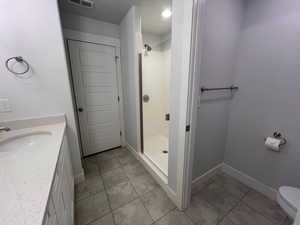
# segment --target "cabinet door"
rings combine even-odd
[[[62,184],[64,173],[63,175],[63,170],[64,154],[61,152],[59,157],[55,173],[55,176],[51,196],[52,194],[53,202],[56,214],[58,225],[65,225],[64,222],[64,204],[62,194],[62,190],[63,182]]]
[[[48,210],[47,210],[49,217],[49,225],[58,225],[56,214],[53,201],[52,197],[50,197],[48,205]]]
[[[63,175],[62,184],[62,193],[64,205],[64,209],[66,225],[73,225],[73,219],[74,215],[73,211],[74,197],[74,181],[71,162],[70,158],[68,145],[66,137],[65,136],[64,141],[62,147],[64,158],[62,170]]]
[[[56,214],[52,198],[52,196],[50,196],[48,204],[46,211],[45,217],[44,220],[43,225],[58,225],[57,220]]]
[[[60,154],[57,165],[51,195],[53,199],[53,207],[56,213],[55,220],[54,224],[46,224],[49,225],[74,225],[74,211],[73,213],[74,205],[74,180],[72,166],[70,158],[68,144],[66,136],[65,136],[61,147]]]

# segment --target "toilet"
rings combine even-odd
[[[278,203],[282,208],[290,217],[290,218],[295,219],[296,217],[297,212],[300,212],[297,210],[300,210],[300,189],[298,188],[291,187],[287,186],[284,186],[280,187],[277,195],[277,199]]]

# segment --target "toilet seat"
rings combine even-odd
[[[283,186],[284,187],[280,187],[277,195],[277,199],[279,204],[291,218],[295,219],[297,213],[300,208],[300,189],[298,188]]]

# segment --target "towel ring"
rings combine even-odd
[[[12,57],[6,60],[5,64],[8,71],[16,75],[22,75],[28,72],[30,68],[30,67],[29,63],[20,56],[16,56],[18,57]],[[16,62],[24,64],[26,67],[26,69],[22,72],[17,72],[13,70],[9,67],[9,63],[11,60],[15,60]]]

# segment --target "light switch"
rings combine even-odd
[[[0,113],[10,112],[12,111],[11,109],[11,105],[9,104],[9,100],[4,98],[0,98]]]

